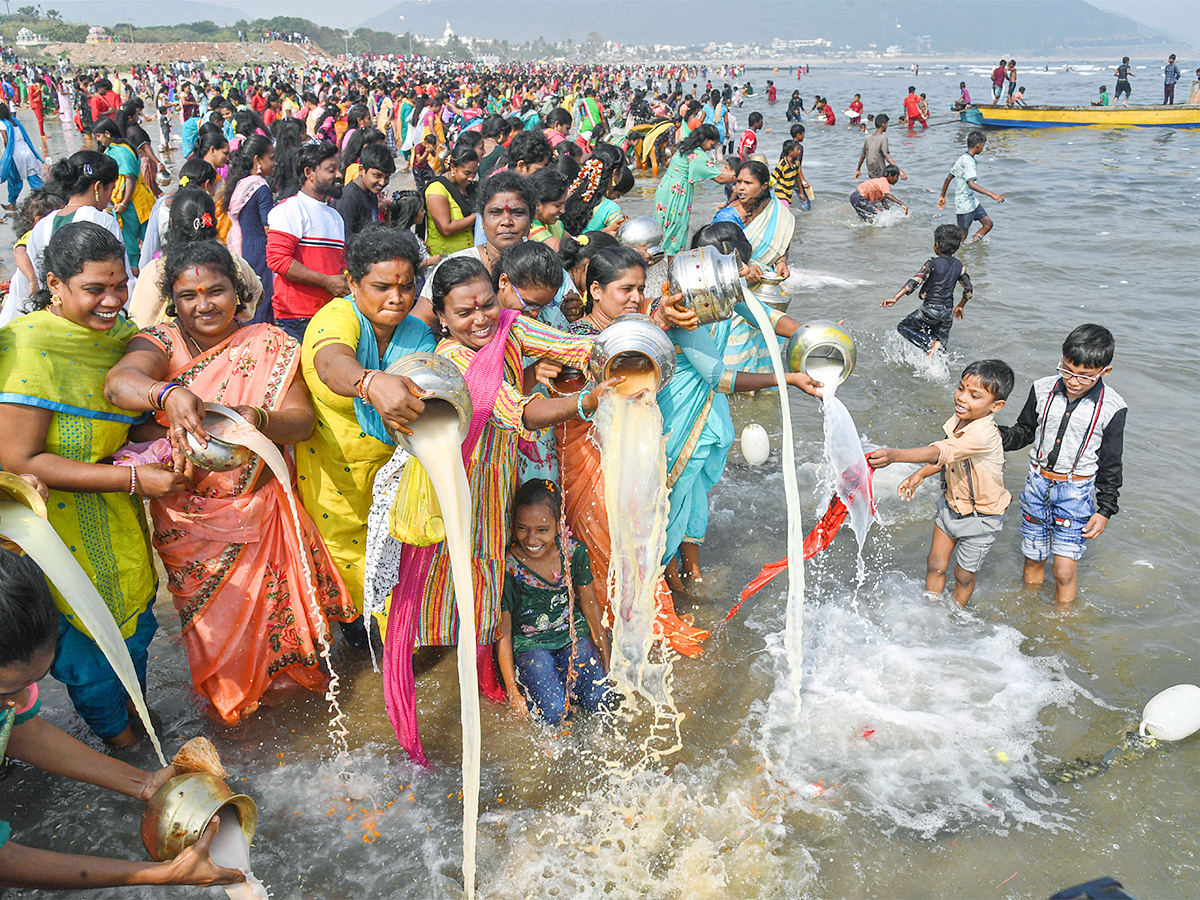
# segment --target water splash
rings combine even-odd
[[[895,576],[882,579],[864,594],[857,611],[839,602],[814,603],[810,617],[808,657],[813,660],[805,674],[805,710],[798,718],[791,707],[786,655],[772,634],[767,664],[774,670],[775,688],[757,717],[762,732],[756,743],[765,757],[775,761],[775,772],[797,789],[820,779],[832,787],[823,801],[847,803],[889,834],[901,829],[926,838],[979,823],[1001,828],[1031,825],[1054,830],[1070,821],[1064,802],[1041,777],[1049,760],[1037,744],[1050,728],[1042,723],[1046,709],[1065,707],[1089,695],[1068,676],[1064,662],[1056,656],[1031,656],[1021,650],[1025,637],[1015,628],[922,600],[919,584]]]

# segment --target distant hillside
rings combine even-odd
[[[971,52],[999,56],[1026,53],[1077,52],[1092,47],[1162,45],[1169,36],[1138,25],[1132,19],[1099,9],[1081,0],[929,0],[920,3],[895,0],[777,0],[740,4],[719,0],[609,0],[603,3],[557,2],[550,0],[440,0],[407,0],[362,24],[372,29],[440,36],[448,20],[456,35],[520,43],[537,40],[585,42],[593,32],[612,42],[639,44],[704,45],[711,41],[768,45],[776,37],[788,40],[821,39],[832,41],[832,50],[902,47],[905,52]]]

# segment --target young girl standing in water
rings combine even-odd
[[[585,545],[559,533],[561,490],[551,481],[533,480],[524,483],[515,497],[513,537],[506,558],[499,652],[500,667],[513,713],[524,718],[531,708],[552,725],[560,724],[567,716],[569,694],[571,703],[592,712],[605,702],[607,688],[604,678],[609,663],[609,639],[600,619],[600,611],[593,589],[589,557]],[[526,698],[518,689],[518,669]],[[573,586],[575,603],[573,609],[569,598]]]

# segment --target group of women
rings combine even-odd
[[[721,476],[733,434],[727,393],[771,388],[774,376],[726,365],[732,323],[703,325],[673,297],[647,292],[647,251],[618,246],[611,234],[623,218],[616,200],[633,180],[620,151],[608,144],[553,151],[544,132],[493,126],[482,139],[467,128],[451,148],[444,176],[425,192],[427,236],[467,237],[430,258],[408,221],[372,224],[352,237],[346,248],[347,293],[318,311],[299,344],[268,320],[270,274],[258,257],[263,224],[294,146],[291,125],[243,135],[232,158],[221,140],[201,138],[180,172],[181,190],[152,204],[153,252],[129,253],[129,230],[109,213],[137,208],[136,174],[119,154],[84,150],[54,165],[51,185],[66,201],[34,222],[27,239],[31,309],[0,328],[0,426],[14,437],[0,447],[0,468],[37,477],[50,489],[49,518],[119,623],[144,688],[149,644],[156,630],[153,549],[163,562],[196,689],[213,716],[235,725],[281,688],[326,686],[317,648],[333,620],[360,649],[369,642],[371,613],[383,634],[387,707],[398,735],[415,759],[424,759],[416,727],[412,659],[416,647],[455,644],[458,633],[446,547],[402,544],[389,533],[388,512],[409,457],[394,441],[424,411],[423,392],[387,367],[412,352],[434,352],[459,368],[470,390],[475,412],[463,451],[471,492],[472,568],[481,691],[500,702],[506,695],[494,668],[515,494],[521,483],[535,477],[559,483],[572,532],[585,543],[600,605],[605,611],[610,536],[591,416],[621,379],[571,389],[554,387],[558,375],[586,368],[594,337],[624,313],[647,312],[679,349],[676,376],[653,397],[663,415],[670,497],[665,564],[672,580],[700,577],[699,550],[707,524],[707,493]],[[785,275],[791,215],[766,194],[766,175],[751,165],[739,173],[730,216],[699,231],[691,242],[736,254],[751,285],[768,266]],[[53,670],[92,731],[117,746],[136,740],[124,695],[111,669],[60,595],[62,617]],[[209,472],[192,462],[192,446],[206,443],[205,414],[213,402],[232,408],[284,454],[289,471],[273,472],[257,454],[230,472]],[[663,184],[669,194],[690,199],[693,183],[716,172],[702,157],[718,139],[704,124],[684,139]],[[665,579],[657,589],[662,636],[679,652],[696,655],[706,634],[677,614]],[[674,202],[668,253],[683,249],[689,204]],[[776,336],[789,336],[800,323],[771,312]],[[821,387],[799,373],[788,384],[812,393]],[[489,177],[474,184],[480,155],[491,163]]]

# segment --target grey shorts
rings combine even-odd
[[[935,526],[956,541],[955,552],[955,563],[967,572],[977,572],[1003,526],[1003,515],[960,515],[950,508],[943,493],[939,498]]]

